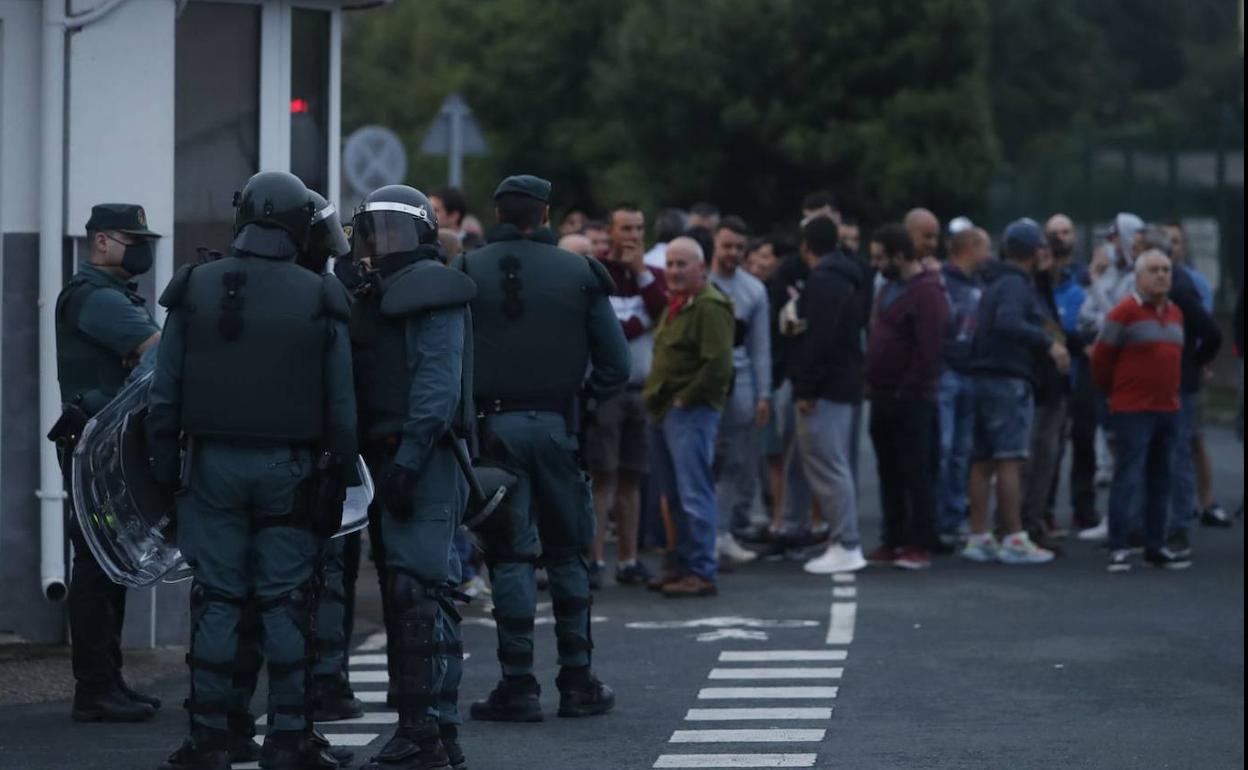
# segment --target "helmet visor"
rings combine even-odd
[[[380,260],[391,254],[414,251],[420,244],[419,231],[415,212],[406,210],[415,208],[404,204],[388,202],[369,203],[354,216],[351,240],[353,260]]]
[[[332,204],[328,204],[313,215],[308,252],[327,258],[339,258],[351,252],[351,246],[344,231],[336,208]]]

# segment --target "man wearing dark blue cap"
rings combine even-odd
[[[491,243],[458,259],[455,264],[476,281],[478,291],[471,303],[475,349],[473,371],[482,455],[513,470],[520,479],[505,508],[486,521],[481,533],[491,574],[503,679],[487,699],[471,705],[474,719],[533,722],[541,720],[540,688],[532,673],[536,595],[534,572],[538,557],[548,570],[558,650],[559,716],[576,717],[604,713],[614,707],[614,694],[592,674],[589,576],[584,554],[593,539],[595,520],[588,478],[580,464],[577,420],[578,395],[598,402],[622,390],[629,376],[631,354],[609,299],[615,286],[599,261],[557,248],[549,223],[550,182],[523,174],[504,179],[494,194],[499,225],[491,234]]]
[[[979,309],[978,325],[973,339],[969,369],[974,379],[974,447],[968,488],[971,525],[971,534],[961,556],[975,562],[999,561],[1008,564],[1037,564],[1052,561],[1054,553],[1036,545],[1021,527],[1021,467],[1028,460],[1033,409],[1033,385],[1035,356],[1050,355],[1061,373],[1069,370],[1069,355],[1063,343],[1051,337],[1045,326],[1046,313],[1031,283],[1036,264],[1047,243],[1039,224],[1029,219],[1019,219],[1009,225],[1004,234],[1004,260],[984,266],[985,288]],[[993,536],[989,514],[989,487],[995,475],[1000,527],[1007,535],[999,544]]]
[[[140,357],[157,344],[161,333],[132,279],[152,268],[156,234],[148,229],[144,208],[133,204],[101,204],[94,207],[86,226],[89,256],[58,297],[55,314],[59,384],[64,408],[86,417],[94,415],[116,395]],[[161,701],[132,691],[122,678],[120,640],[125,608],[126,588],[110,581],[98,565],[71,516],[71,538],[75,546],[69,602],[73,671],[76,683],[72,717],[78,721],[141,721],[152,717]]]

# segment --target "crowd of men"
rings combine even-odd
[[[465,768],[457,727],[462,654],[456,598],[491,591],[502,679],[469,713],[481,721],[539,722],[543,717],[533,665],[537,589],[549,587],[555,621],[561,718],[610,712],[615,694],[592,673],[591,592],[607,584],[606,541],[614,532],[617,585],[644,585],[671,599],[717,595],[719,572],[762,558],[798,558],[812,575],[857,571],[872,563],[926,569],[937,552],[1010,565],[1044,564],[1059,554],[1056,492],[1063,453],[1071,452],[1071,523],[1081,539],[1107,539],[1109,571],[1129,571],[1139,548],[1145,565],[1169,569],[1191,566],[1191,524],[1230,526],[1231,518],[1213,501],[1200,425],[1200,390],[1221,344],[1208,283],[1188,261],[1182,229],[1120,214],[1087,264],[1077,258],[1075,226],[1067,216],[1013,221],[997,239],[962,216],[943,226],[923,207],[874,230],[866,241],[825,192],[805,197],[796,242],[752,236],[749,224],[706,203],[659,212],[649,250],[645,214],[635,204],[616,204],[601,222],[570,212],[556,233],[550,222],[551,184],[533,175],[508,176],[494,192],[496,225],[485,233],[458,190],[388,186],[367,196],[353,215],[349,240],[333,206],[289,173],[255,175],[236,198],[235,234],[229,254],[181,267],[160,297],[169,319],[158,328],[130,281],[152,267],[154,239],[139,205],[97,205],[88,226],[89,257],[57,301],[58,364],[65,409],[95,415],[123,388],[151,373],[144,428],[151,478],[174,499],[177,543],[191,568],[190,735],[161,770],[216,770],[257,758],[263,768],[334,768],[352,760],[312,728],[315,722],[360,716],[346,668],[362,537],[336,537],[357,453],[378,481],[367,534],[380,581],[396,732],[368,766],[374,770]],[[161,704],[125,685],[118,644],[124,600],[75,529],[76,557],[70,601],[76,679],[75,720],[143,721]],[[883,523],[878,545],[865,552],[859,524],[859,438],[865,417],[876,457]],[[266,659],[269,673],[268,732],[262,749],[253,743],[252,691]],[[1108,514],[1096,511],[1098,461],[1113,467]],[[645,545],[666,554],[655,573],[638,556]],[[476,542],[459,525],[468,518],[479,523]],[[1235,325],[1242,336],[1242,290]],[[1099,461],[1098,431],[1109,440]]]
[[[1221,345],[1209,282],[1190,261],[1180,223],[1148,225],[1132,214],[1119,214],[1089,258],[1080,258],[1075,224],[1065,215],[1014,221],[996,238],[963,216],[943,225],[931,211],[920,207],[872,232],[864,255],[859,225],[840,214],[831,195],[817,191],[804,199],[796,241],[752,236],[747,223],[706,203],[660,211],[653,228],[654,245],[644,249],[645,215],[634,205],[620,204],[599,222],[572,211],[561,224],[561,246],[602,260],[616,282],[611,301],[631,347],[632,367],[627,390],[600,405],[586,437],[599,527],[590,556],[593,588],[606,584],[605,541],[612,527],[618,542],[616,584],[644,584],[671,597],[713,595],[718,571],[762,558],[803,559],[806,572],[825,575],[882,563],[909,570],[930,567],[934,555],[955,553],[972,562],[1043,565],[1062,553],[1062,538],[1107,542],[1111,572],[1129,568],[1133,549],[1144,548],[1143,564],[1174,569],[1190,565],[1192,523],[1226,528],[1232,519],[1212,497],[1211,471],[1201,432],[1200,392]],[[864,404],[877,463],[883,524],[878,545],[865,551],[858,523],[858,456]],[[1058,522],[1059,469],[1070,454],[1070,524]],[[655,575],[637,558],[639,542],[666,552],[662,573]],[[1096,508],[1097,483],[1112,485],[1107,516]]]

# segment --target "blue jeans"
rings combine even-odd
[[[1197,405],[1199,393],[1180,393],[1180,410],[1177,415],[1173,454],[1173,471],[1171,504],[1169,527],[1170,532],[1186,532],[1191,526],[1197,505],[1195,468],[1192,447]]]
[[[941,534],[955,533],[967,514],[966,488],[973,445],[974,411],[973,382],[970,376],[946,369],[941,375],[938,386],[939,434],[940,457],[937,484],[936,530]]]
[[[718,425],[718,433],[715,439],[714,470],[718,503],[720,507],[719,528],[725,533],[746,529],[750,524],[750,514],[757,492],[757,467],[760,455],[760,433],[755,425],[757,404],[759,400],[749,369],[736,372],[734,387]]]
[[[713,582],[717,574],[716,542],[718,517],[712,464],[714,456],[714,447],[720,416],[719,411],[709,406],[696,406],[687,408],[671,408],[661,421],[650,426],[658,483],[667,500],[677,535],[675,555],[676,566],[681,572],[692,573]]]
[[[1137,501],[1143,500],[1145,545],[1150,551],[1162,548],[1165,540],[1167,515],[1171,498],[1171,466],[1180,415],[1176,412],[1122,412],[1109,415],[1108,424],[1115,456],[1115,471],[1109,498],[1109,548],[1113,550],[1125,548],[1128,535],[1133,529]]]

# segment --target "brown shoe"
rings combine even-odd
[[[699,576],[690,574],[666,585],[661,589],[664,597],[673,598],[716,596],[718,592],[716,584]]]
[[[649,580],[646,587],[651,591],[661,591],[668,585],[682,579],[685,575],[677,572],[665,569],[656,576]]]

